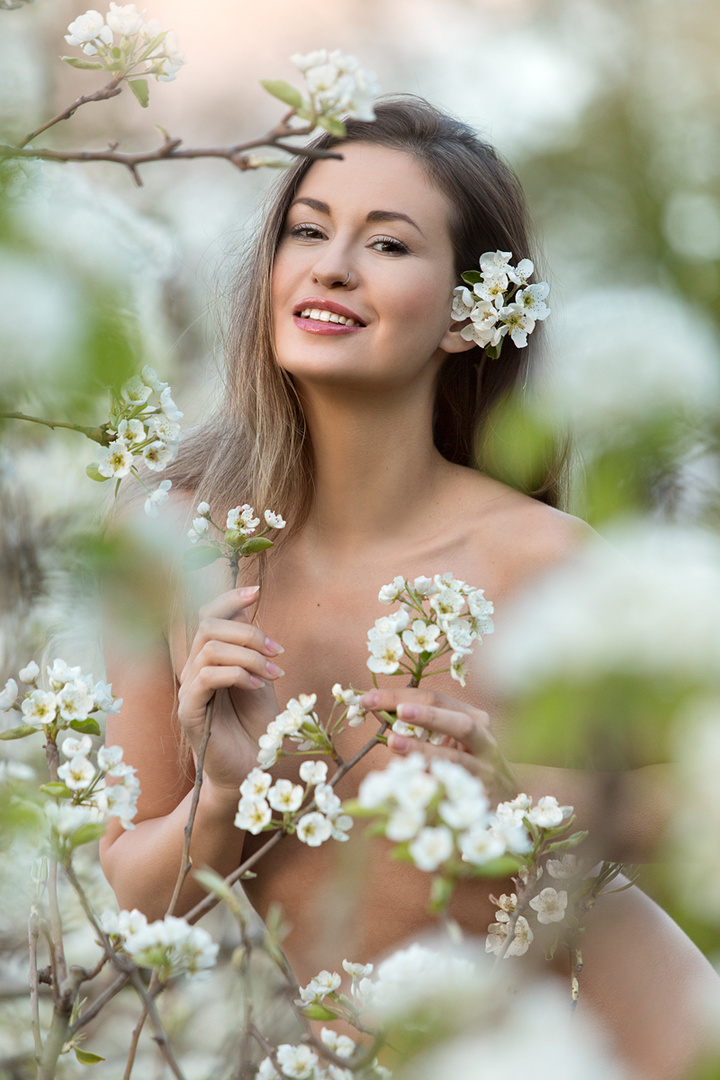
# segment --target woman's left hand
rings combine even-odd
[[[489,728],[489,717],[487,713],[448,695],[425,689],[402,687],[404,688],[371,690],[362,697],[361,706],[376,714],[383,712],[396,713],[398,719],[442,737],[442,743],[436,744],[388,731],[388,748],[397,755],[419,752],[430,758],[438,756],[463,766],[482,781],[490,798],[499,801],[514,797],[521,789],[509,762],[503,756]]]

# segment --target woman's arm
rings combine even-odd
[[[140,658],[117,651],[108,659],[108,676],[124,702],[120,713],[108,719],[107,742],[124,746],[124,761],[136,768],[141,789],[134,829],[125,831],[113,818],[101,843],[101,864],[122,908],[138,907],[151,919],[165,915],[180,870],[185,826],[188,819],[195,771],[194,757],[200,742],[207,704],[215,694],[211,735],[205,759],[204,777],[194,824],[190,854],[195,866],[209,866],[225,876],[240,864],[244,834],[233,825],[241,782],[255,765],[258,739],[278,710],[272,682],[282,674],[273,659],[282,650],[245,617],[245,609],[256,600],[256,591],[239,589],[222,595],[200,612],[202,621],[177,683],[166,643]],[[205,893],[188,874],[175,913],[187,912]]]

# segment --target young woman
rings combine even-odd
[[[281,511],[291,525],[269,556],[258,591],[256,566],[235,591],[220,581],[192,630],[176,625],[143,664],[116,662],[109,674],[126,703],[107,735],[138,768],[143,793],[134,831],[108,830],[102,862],[122,906],[163,916],[177,875],[196,752],[209,699],[215,694],[213,724],[192,847],[193,860],[227,874],[263,839],[242,835],[233,825],[240,783],[256,763],[258,738],[290,697],[313,692],[329,707],[332,684],[369,686],[365,633],[378,616],[377,590],[399,573],[408,578],[448,571],[481,589],[495,602],[499,636],[506,602],[550,567],[572,558],[591,530],[553,507],[557,476],[538,477],[536,498],[507,487],[482,470],[482,435],[494,404],[525,379],[531,353],[506,340],[500,359],[487,359],[451,317],[453,288],[485,251],[512,251],[514,261],[531,256],[523,197],[513,173],[469,129],[417,99],[379,103],[375,123],[350,122],[342,144],[327,135],[317,144],[343,157],[299,162],[283,179],[236,300],[225,406],[197,435],[175,470],[190,509],[204,499],[217,517],[239,502]],[[264,859],[247,891],[261,914],[278,901],[293,929],[284,944],[300,981],[346,957],[369,959],[429,925],[427,874],[389,860],[383,843],[365,844],[358,826],[348,842],[312,850],[289,838]],[[646,1077],[684,1076],[701,1033],[692,990],[707,991],[714,977],[710,966],[675,925],[636,888],[598,903],[587,932],[582,1004],[605,1020],[622,1053]],[[499,752],[508,723],[492,679],[492,638],[473,654],[465,690],[445,675],[414,691],[389,680],[365,700],[445,736],[445,745],[422,750],[458,759],[482,777],[493,798],[553,793],[591,829],[602,820],[599,790],[589,773],[506,765]],[[607,857],[633,857],[649,847],[661,813],[649,770],[624,785],[631,824],[626,837],[607,837]],[[459,890],[453,914],[469,932],[483,934],[494,917],[487,883]],[[409,750],[408,739],[393,735],[344,779],[338,794],[351,796],[364,773]],[[370,736],[357,727],[342,734],[339,750],[347,760]],[[204,894],[190,877],[181,893],[180,914]],[[286,757],[272,772],[295,778],[298,760]]]

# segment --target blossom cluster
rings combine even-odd
[[[0,711],[14,711],[20,713],[28,735],[33,729],[49,731],[54,736],[60,730],[72,728],[77,731],[99,734],[100,730],[94,715],[99,712],[117,713],[122,705],[122,699],[113,698],[111,685],[101,681],[95,682],[90,675],[82,675],[80,666],[71,667],[61,658],[46,668],[48,689],[42,689],[38,684],[40,669],[36,662],[32,661],[18,672],[20,681],[30,687],[21,697],[17,680],[9,678],[0,694]]]
[[[281,752],[285,738],[297,744],[297,753],[311,752],[329,754],[333,752],[332,736],[346,718],[350,726],[358,726],[363,723],[367,711],[360,705],[361,695],[351,688],[344,690],[338,682],[332,690],[335,703],[326,727],[322,726],[315,710],[317,694],[300,694],[298,698],[289,699],[285,709],[268,725],[266,732],[259,738],[258,764],[265,769],[276,762]],[[338,719],[334,717],[335,705],[344,706]]]
[[[95,58],[91,61],[80,61],[67,57],[62,58],[75,67],[104,69],[122,77],[150,76],[159,81],[172,81],[187,60],[179,50],[177,36],[173,30],[164,31],[157,18],[145,19],[146,13],[138,11],[135,4],[123,5],[111,2],[105,16],[92,8],[69,24],[65,40],[72,46],[79,46],[85,55]],[[139,92],[135,90],[136,96],[146,105]],[[115,34],[120,40],[115,43]]]
[[[500,354],[504,337],[509,335],[516,347],[526,347],[527,335],[533,331],[537,321],[545,320],[551,311],[544,302],[549,292],[549,285],[545,282],[527,284],[534,272],[534,265],[530,259],[522,259],[516,267],[511,264],[512,252],[498,251],[484,253],[480,259],[480,271],[467,271],[461,275],[465,285],[455,288],[452,312],[453,318],[459,321],[470,320],[460,331],[462,338],[488,350],[488,355],[497,358]]]
[[[57,775],[71,794],[75,805],[95,807],[104,817],[119,817],[122,826],[126,829],[133,829],[132,819],[136,813],[140,787],[135,768],[123,762],[123,749],[119,746],[103,746],[98,749],[95,764],[91,761],[89,755],[92,748],[92,740],[87,734],[79,738],[67,737],[62,744],[61,751],[68,760],[58,768]],[[111,777],[114,781],[110,786],[105,783],[105,777]]]
[[[280,514],[269,510],[264,511],[264,526],[258,535],[257,529],[261,522],[253,507],[246,503],[233,508],[227,514],[224,526],[214,520],[208,503],[203,501],[198,504],[192,525],[187,535],[190,543],[196,547],[185,552],[185,561],[187,569],[197,569],[223,557],[227,559],[236,574],[240,558],[255,554],[273,546],[273,541],[266,535],[272,530],[283,530],[287,524]],[[211,527],[215,532],[215,536],[211,535]]]
[[[483,784],[463,767],[441,758],[434,758],[429,763],[421,753],[414,753],[404,758],[393,760],[385,770],[370,772],[359,787],[358,802],[361,811],[380,815],[384,836],[397,843],[405,843],[412,862],[420,869],[432,872],[438,871],[457,876],[464,862],[468,868],[484,867],[508,853],[519,856],[527,854],[532,849],[532,840],[524,821],[529,797],[521,795],[511,802],[500,803],[492,812]],[[534,824],[557,817],[561,820],[572,811],[570,807],[559,807],[553,797],[546,797],[529,813]]]
[[[321,124],[323,120],[337,121],[344,117],[352,117],[366,121],[375,120],[372,101],[380,92],[375,75],[372,71],[362,68],[355,57],[336,50],[330,51],[323,49],[304,54],[294,54],[290,59],[304,75],[309,94],[309,101],[297,113]]]
[[[534,934],[526,916],[518,914],[513,921],[512,916],[518,906],[518,895],[514,892],[508,895],[503,894],[497,899],[490,897],[498,908],[495,922],[489,925],[485,945],[486,951],[505,958],[524,955],[534,940]],[[566,889],[558,890],[548,885],[529,900],[524,910],[533,909],[538,923],[545,925],[564,922],[568,905],[568,893]],[[562,872],[557,873],[559,877],[576,876],[576,860],[574,855],[566,854],[563,860],[572,860],[572,872],[568,875]],[[548,860],[546,867],[552,875],[551,865],[561,865],[560,860]],[[509,944],[505,945],[512,927],[512,935]]]
[[[159,506],[168,501],[171,480],[164,480],[154,491],[143,481],[137,470],[136,459],[140,459],[151,472],[161,472],[175,459],[182,434],[178,421],[184,416],[172,399],[169,385],[159,380],[154,370],[145,365],[140,376],[133,377],[124,384],[119,395],[114,399],[107,431],[108,444],[100,447],[96,461],[87,467],[87,473],[93,479],[102,482],[108,479],[119,481],[131,474],[140,482],[146,492],[145,511],[150,516],[157,516]],[[158,398],[152,401],[153,394]]]
[[[300,777],[308,787],[295,783],[288,779],[279,779],[274,782],[270,774],[259,768],[253,769],[240,786],[240,798],[234,823],[239,828],[256,835],[263,831],[281,828],[295,833],[300,841],[311,847],[319,846],[331,837],[339,841],[346,841],[353,822],[351,817],[342,812],[342,803],[330,784],[326,783],[328,765],[324,762],[307,760],[300,765]],[[306,800],[313,787],[311,805]],[[280,815],[279,819],[273,817],[273,811]],[[305,812],[299,814],[305,802]]]
[[[118,913],[107,909],[102,915],[99,923],[114,947],[120,947],[130,954],[138,966],[155,969],[161,982],[182,974],[197,975],[214,966],[216,962],[219,946],[213,942],[208,932],[201,928],[189,925],[186,920],[169,915],[162,919],[149,923],[142,913],[135,909],[131,911],[122,910]]]
[[[484,598],[484,591],[457,579],[449,572],[430,577],[417,577],[412,584],[401,576],[381,588],[378,600],[389,605],[401,600],[402,606],[399,611],[377,620],[369,631],[367,644],[370,655],[367,665],[373,673],[391,674],[410,673],[416,685],[430,663],[451,652],[450,671],[453,678],[465,685],[465,658],[472,652],[473,643],[494,630],[492,619],[493,604]]]

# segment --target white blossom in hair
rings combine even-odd
[[[457,321],[471,320],[460,331],[462,337],[486,350],[488,356],[497,359],[500,355],[504,338],[509,335],[516,347],[526,347],[528,334],[533,331],[537,322],[545,319],[551,312],[544,302],[549,293],[549,283],[527,284],[535,271],[531,259],[522,259],[516,267],[511,264],[512,252],[498,251],[484,253],[479,260],[480,270],[466,271],[461,275],[464,285],[454,288],[452,314]]]

